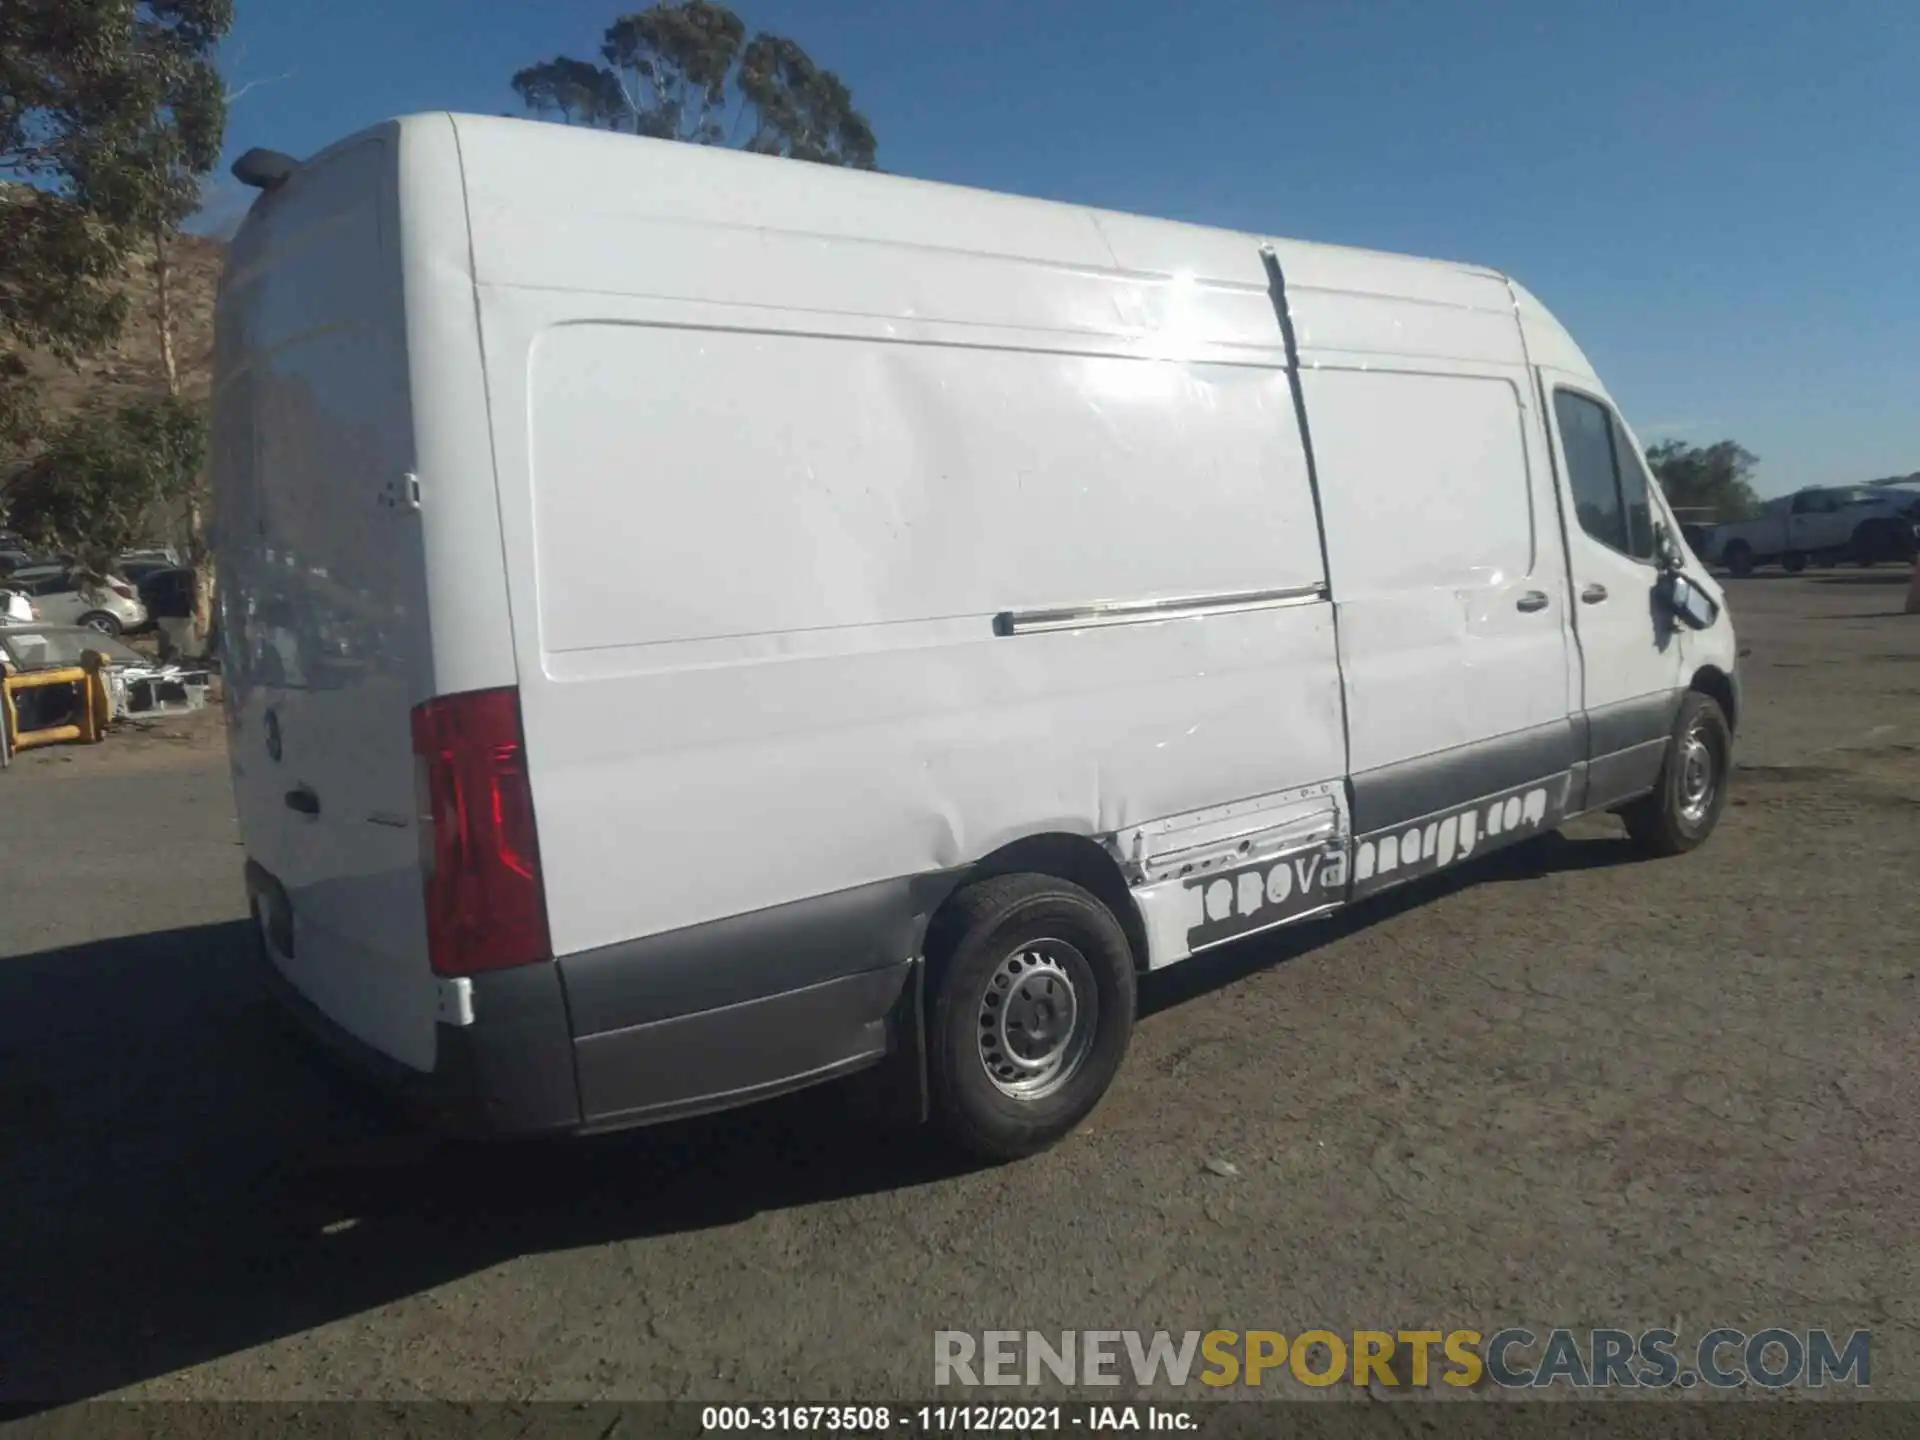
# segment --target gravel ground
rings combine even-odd
[[[1875,1394],[1920,1399],[1920,1252],[1911,1217],[1920,1186],[1920,985],[1920,618],[1900,615],[1905,576],[1851,571],[1735,583],[1749,704],[1733,803],[1711,845],[1676,862],[1635,863],[1611,822],[1592,822],[1284,938],[1253,941],[1159,976],[1122,1077],[1086,1129],[1043,1158],[1003,1169],[963,1172],[922,1141],[876,1134],[831,1090],[716,1119],[574,1145],[500,1152],[434,1151],[386,1127],[284,1044],[248,988],[239,850],[213,717],[96,747],[22,755],[0,788],[0,1074],[0,1398],[774,1399],[930,1396],[934,1329],[1497,1329],[1505,1325],[1872,1328]]]

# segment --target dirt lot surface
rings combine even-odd
[[[1920,1399],[1920,1069],[1920,618],[1900,615],[1904,576],[1845,571],[1734,584],[1749,707],[1732,806],[1711,845],[1681,861],[1635,863],[1611,822],[1593,822],[1286,938],[1253,941],[1161,976],[1119,1083],[1086,1129],[1043,1158],[999,1170],[960,1171],[924,1144],[875,1134],[829,1091],[722,1118],[550,1150],[429,1152],[357,1107],[279,1038],[249,987],[238,846],[218,732],[210,719],[88,749],[23,755],[0,788],[0,1289],[0,1397],[829,1398],[929,1397],[935,1329],[1329,1329],[1536,1326],[1872,1328],[1874,1392]]]

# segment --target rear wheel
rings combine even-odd
[[[1076,885],[1044,875],[1022,874],[989,878],[955,895],[930,930],[929,1076],[935,1120],[960,1147],[984,1160],[1005,1161],[1039,1153],[1068,1133],[1098,1104],[1124,1059],[1135,1015],[1135,980],[1132,951],[1118,919],[1095,897]]]
[[[1680,709],[1655,791],[1621,811],[1629,836],[1643,851],[1656,856],[1678,855],[1697,847],[1712,833],[1725,806],[1732,751],[1731,734],[1724,712],[1713,698],[1698,691],[1688,691]]]
[[[108,612],[97,611],[87,613],[80,618],[79,624],[108,636],[119,636],[122,632],[122,627],[118,619]]]
[[[1728,546],[1724,557],[1729,570],[1736,577],[1744,578],[1752,574],[1754,566],[1754,557],[1750,546],[1745,541],[1735,541]]]

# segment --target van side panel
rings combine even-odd
[[[1357,776],[1421,756],[1567,724],[1569,705],[1565,580],[1550,490],[1534,486],[1525,443],[1524,376],[1363,371],[1322,366],[1305,375],[1325,509],[1348,699],[1352,769]],[[1463,799],[1536,776],[1520,775],[1459,797]]]
[[[740,330],[578,323],[543,332],[532,356],[533,474],[542,648],[560,669],[596,666],[596,653],[629,648],[647,669],[832,649],[912,646],[939,632],[991,639],[991,628],[970,620],[1003,611],[1314,584],[1320,565],[1283,375],[1250,365],[1168,365],[1126,357]],[[874,696],[875,719],[899,703]]]
[[[1152,269],[1127,267],[1089,213],[864,176],[798,174],[775,163],[609,137],[568,136],[571,167],[601,163],[591,182],[563,165],[547,128],[461,120],[521,685],[553,941],[582,994],[610,995],[601,969],[639,940],[812,902],[892,916],[897,903],[830,900],[959,868],[1018,838],[1049,832],[1081,836],[1342,777],[1345,765],[1330,608],[1312,595],[1324,578],[1281,340],[1254,243],[1223,277],[1201,247],[1184,266],[1170,225]],[[997,615],[1249,591],[1299,591],[1296,602],[1177,620],[997,635]],[[735,170],[776,197],[739,216],[726,209]],[[766,941],[768,983],[823,981]],[[654,1024],[674,1007],[606,1002],[594,1012]]]
[[[522,681],[554,944],[560,955],[867,884],[966,864],[1017,838],[1050,830],[1082,835],[1333,777],[1343,769],[1331,618],[1324,604],[1030,635],[996,635],[996,614],[1320,584],[1313,514],[1284,374],[1275,369],[665,326],[545,325],[522,350],[503,341],[504,308],[488,311],[490,355],[528,352],[530,509],[540,679]]]

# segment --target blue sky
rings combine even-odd
[[[1920,470],[1920,7],[1911,0],[1616,0],[1615,5],[1257,0],[974,0],[964,5],[898,0],[741,0],[747,24],[788,33],[848,82],[879,135],[881,166],[899,173],[1288,236],[1474,261],[1509,270],[1573,329],[1644,440],[1736,438],[1760,455],[1763,492]],[[243,0],[224,60],[235,88],[228,158],[255,144],[302,154],[387,116],[432,108],[516,113],[510,73],[559,52],[592,59],[607,22],[641,3],[579,0]],[[213,222],[236,204],[230,185],[211,196]]]

